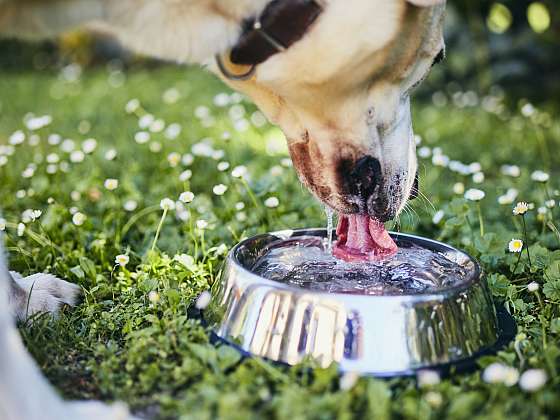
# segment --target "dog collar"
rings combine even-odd
[[[252,77],[257,65],[265,61],[271,56],[284,51],[303,37],[323,10],[319,2],[312,0],[272,0],[258,17],[253,17],[245,20],[242,32],[237,42],[225,56],[216,55],[216,61],[219,69],[226,78],[233,80],[246,80]]]

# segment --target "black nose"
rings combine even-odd
[[[350,188],[352,194],[359,196],[365,201],[373,194],[377,186],[381,183],[382,175],[380,162],[375,158],[371,156],[364,156],[356,161],[354,166],[350,173],[347,176],[349,180]]]

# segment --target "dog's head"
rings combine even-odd
[[[272,56],[256,67],[253,77],[244,81],[225,80],[231,85],[251,97],[271,121],[279,125],[286,135],[291,156],[300,180],[322,201],[340,213],[364,213],[381,220],[391,219],[401,211],[414,188],[417,166],[414,139],[411,126],[410,91],[426,76],[433,64],[443,53],[442,25],[444,0],[363,0],[357,1],[331,0],[325,3],[323,11],[304,36],[285,51]]]

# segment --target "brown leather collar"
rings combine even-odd
[[[311,0],[274,0],[269,3],[260,16],[247,19],[243,25],[243,30],[238,41],[229,54],[228,61],[235,65],[251,66],[250,70],[244,74],[238,75],[232,74],[225,67],[220,57],[217,58],[218,65],[226,77],[241,80],[249,78],[252,74],[255,66],[265,61],[273,55],[285,50],[302,38],[321,13],[323,9],[317,1]]]

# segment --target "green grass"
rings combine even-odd
[[[416,128],[427,148],[439,147],[454,160],[480,163],[486,179],[477,185],[467,176],[433,164],[430,157],[421,160],[421,186],[426,199],[417,200],[394,228],[443,240],[465,250],[480,259],[497,302],[506,306],[518,322],[519,334],[514,342],[496,356],[480,359],[481,370],[465,375],[454,375],[433,386],[418,387],[415,378],[384,381],[363,377],[350,389],[341,389],[336,368],[308,370],[306,365],[287,369],[256,359],[242,360],[231,347],[210,345],[208,332],[188,311],[199,293],[215,281],[223,256],[223,244],[229,248],[242,238],[269,230],[326,225],[322,207],[300,186],[292,169],[281,165],[287,156],[278,130],[268,125],[236,131],[229,113],[240,113],[241,109],[213,105],[214,95],[229,90],[201,70],[161,67],[122,73],[100,69],[85,71],[79,80],[71,83],[48,71],[0,71],[0,144],[7,144],[13,132],[22,129],[27,138],[0,169],[3,215],[8,223],[5,236],[11,268],[26,273],[48,271],[84,287],[84,301],[55,320],[45,317],[21,328],[26,344],[49,379],[68,398],[122,399],[139,412],[164,418],[277,418],[281,419],[380,418],[552,418],[560,416],[559,384],[560,328],[560,247],[558,195],[560,124],[542,110],[530,117],[504,110],[498,116],[478,106],[463,108],[450,104],[440,108],[428,102],[415,108]],[[541,389],[531,394],[517,385],[487,384],[480,378],[483,367],[497,360],[522,372],[530,368],[545,369],[548,379]],[[163,133],[152,133],[148,145],[134,142],[139,118],[146,113],[183,127],[176,140],[166,139]],[[172,168],[167,158],[171,152],[186,153],[203,138],[212,138],[212,149],[225,151],[219,160],[196,155],[190,167],[192,178],[181,182],[180,175],[187,167],[181,163]],[[74,140],[77,149],[86,138],[97,138],[97,149],[75,164],[59,145],[49,145],[47,139],[53,133]],[[194,202],[185,205],[184,220],[178,220],[176,210],[167,213],[153,253],[151,249],[163,213],[158,204],[165,196],[175,200],[187,189],[195,193]],[[526,214],[527,238],[522,232],[522,217],[512,215],[513,204],[499,205],[496,198],[512,186],[520,191],[517,201],[533,202],[536,207]],[[485,232],[481,238],[477,205],[452,192],[455,182],[485,190],[486,196],[479,204]],[[52,115],[52,124],[31,133],[22,121],[28,112]],[[43,210],[42,216],[18,236],[16,226],[27,208]],[[530,246],[531,264],[524,250],[520,260],[506,249],[511,238],[521,238]],[[515,179],[499,173],[502,164],[518,164],[522,175]],[[536,183],[529,176],[537,168],[552,174],[549,183]],[[244,164],[250,175],[246,183],[231,176],[231,169]],[[133,115],[125,112],[126,102],[137,97],[142,105]],[[47,155],[57,153],[61,162],[51,163],[57,173],[47,174]],[[205,105],[212,116],[211,124],[195,117]],[[125,267],[115,266],[115,256],[126,253],[131,259]],[[552,198],[557,205],[539,216],[536,209]],[[103,186],[107,178],[119,179],[118,189],[110,191]],[[214,195],[211,188],[219,183],[229,187],[223,196]],[[179,254],[189,254],[195,261],[184,265],[173,258]],[[270,196],[279,198],[279,207],[269,209],[263,204]],[[71,221],[76,210],[87,216],[80,227]],[[37,167],[29,179],[21,175],[32,161]],[[249,102],[240,102],[248,118],[256,109]],[[105,152],[112,147],[118,151],[115,160],[105,160]],[[136,200],[137,208],[129,212],[122,207],[128,200]],[[231,164],[224,173],[215,168],[220,160]],[[180,94],[176,102],[168,103],[175,91],[163,93],[172,87]],[[436,210],[445,211],[437,224],[431,220]],[[526,290],[531,281],[541,286],[537,293]],[[208,229],[197,229],[196,220],[208,221]],[[243,211],[236,208],[237,202],[245,203]]]

